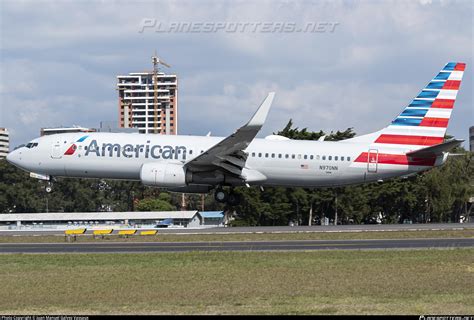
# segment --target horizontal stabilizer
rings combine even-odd
[[[453,139],[439,144],[421,149],[407,153],[407,156],[419,158],[432,158],[441,155],[442,153],[460,145],[464,140]]]

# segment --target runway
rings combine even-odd
[[[456,230],[474,229],[474,223],[433,223],[431,224],[406,224],[352,225],[337,225],[323,226],[319,225],[311,226],[284,226],[246,227],[224,227],[202,228],[164,228],[158,229],[158,233],[175,234],[225,234],[260,233],[300,233],[323,232],[359,232],[384,231],[388,232],[395,231],[403,231]],[[0,236],[15,236],[38,235],[64,235],[64,230],[55,230],[27,229],[19,230],[14,229],[10,230],[0,230]],[[88,229],[85,234],[91,234],[93,229]]]
[[[147,253],[174,252],[209,251],[294,251],[317,250],[355,250],[378,249],[406,249],[439,248],[457,248],[474,247],[474,238],[452,238],[448,239],[416,239],[350,240],[309,240],[287,241],[253,241],[219,242],[122,242],[96,243],[0,243],[0,253],[34,253],[38,254],[53,253]]]

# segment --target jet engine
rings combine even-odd
[[[145,185],[166,188],[173,188],[186,186],[186,177],[185,170],[181,164],[153,162],[143,164],[140,173],[140,178],[141,182]]]

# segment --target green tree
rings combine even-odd
[[[170,203],[171,199],[171,197],[168,193],[162,192],[159,196],[158,198],[146,198],[139,201],[136,206],[136,210],[139,211],[173,211],[177,208]]]

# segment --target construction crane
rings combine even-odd
[[[158,74],[159,70],[158,68],[159,64],[160,64],[169,68],[172,67],[157,56],[156,49],[154,54],[152,57],[153,68],[154,96],[154,133],[159,133],[158,128]],[[166,110],[166,134],[170,134],[170,107],[168,102],[165,106]]]

